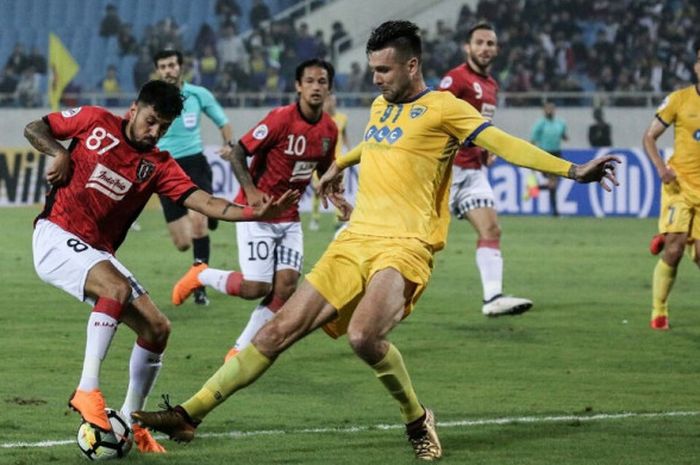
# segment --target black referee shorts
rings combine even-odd
[[[212,173],[211,168],[206,158],[201,152],[197,154],[175,159],[187,175],[191,178],[195,185],[208,193],[212,194]],[[179,219],[187,214],[188,209],[178,204],[163,196],[159,196],[166,222],[169,223]]]

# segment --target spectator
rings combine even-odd
[[[254,30],[259,29],[262,22],[270,19],[271,17],[270,11],[267,5],[261,0],[254,0],[250,12],[249,17],[249,21],[251,26]]]
[[[329,55],[329,51],[328,46],[324,38],[324,34],[322,30],[318,29],[314,35],[314,42],[316,46],[316,53],[314,58],[320,58],[326,60]]]
[[[118,35],[120,31],[122,22],[118,14],[117,8],[112,4],[107,4],[105,11],[105,15],[102,20],[100,25],[100,29],[99,33],[101,37],[107,38]]]
[[[211,45],[205,45],[203,56],[199,60],[200,85],[210,90],[214,88],[216,81],[219,67],[218,60]]]
[[[128,55],[137,55],[139,48],[138,43],[132,32],[132,25],[129,23],[123,23],[120,28],[117,38],[118,43],[120,52],[119,53],[121,57]]]
[[[12,106],[14,103],[14,97],[17,86],[17,77],[12,67],[5,67],[0,73],[0,106]]]
[[[332,25],[332,31],[330,40],[331,52],[334,59],[337,59],[337,55],[347,50],[351,47],[352,43],[347,32],[344,28],[344,25],[339,21],[335,21]]]
[[[47,62],[45,57],[40,51],[37,47],[33,47],[31,53],[28,57],[28,61],[29,65],[33,67],[36,73],[43,75],[47,73]]]
[[[5,64],[5,68],[12,68],[14,74],[18,76],[30,65],[29,57],[25,54],[24,45],[21,43],[16,43],[13,50]]]
[[[238,25],[238,19],[241,15],[241,9],[236,0],[217,0],[215,7],[215,14],[219,20],[219,24],[223,25],[229,24]]]
[[[294,47],[298,60],[302,62],[317,57],[318,51],[318,47],[315,38],[310,35],[308,24],[302,21],[298,29],[298,33]]]
[[[364,78],[364,73],[359,62],[353,61],[351,64],[351,68],[348,76],[346,90],[348,92],[361,92]]]
[[[220,53],[220,60],[225,65],[231,64],[241,72],[247,75],[248,69],[248,53],[241,37],[237,35],[235,26],[231,24],[226,24],[222,29],[220,37],[217,43],[217,48]]]
[[[589,127],[588,136],[589,143],[591,147],[608,147],[612,146],[611,133],[611,125],[604,120],[603,112],[601,107],[596,107],[593,112],[594,123]]]
[[[139,89],[154,76],[155,72],[154,72],[152,59],[149,50],[146,46],[141,46],[138,58],[133,69],[133,83],[135,89]]]
[[[217,81],[214,87],[213,92],[217,99],[223,107],[227,107],[234,106],[235,102],[234,94],[237,92],[237,84],[229,70],[224,69],[221,73],[219,73]]]
[[[32,66],[25,68],[21,75],[16,87],[16,97],[18,104],[22,107],[32,108],[40,105],[40,95],[39,78]]]
[[[99,86],[105,97],[105,107],[115,107],[119,105],[119,95],[121,90],[117,75],[117,68],[113,65],[109,65],[107,69],[105,77],[101,81]]]
[[[213,51],[214,55],[218,56],[217,49],[217,44],[218,38],[215,32],[208,23],[202,23],[195,39],[193,50],[196,56],[201,58],[204,54],[205,46],[211,46]]]

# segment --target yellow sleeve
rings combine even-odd
[[[362,147],[363,143],[360,143],[352,149],[343,155],[337,156],[335,161],[338,168],[343,169],[348,167],[359,163],[361,158],[362,152]]]
[[[493,153],[497,153],[501,157],[511,163],[533,169],[566,177],[572,165],[572,163],[552,155],[544,151],[524,140],[509,134],[493,126],[489,126],[480,132],[473,141],[473,143],[488,150]]]
[[[657,109],[656,116],[659,119],[667,126],[669,126],[675,122],[678,105],[679,98],[677,98],[679,92],[673,92],[664,98],[664,99]]]
[[[479,128],[485,124],[490,124],[489,120],[484,118],[472,105],[463,100],[459,99],[449,92],[441,92],[443,100],[442,111],[442,126],[446,131],[450,135],[458,140],[462,143],[475,133]]]

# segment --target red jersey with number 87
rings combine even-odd
[[[482,116],[490,120],[494,117],[497,102],[498,84],[491,76],[479,74],[465,63],[450,70],[440,82],[440,90],[449,91],[459,98],[469,103],[480,112]],[[461,147],[454,160],[454,164],[463,168],[472,169],[480,169],[484,162],[485,150],[479,147],[473,146],[469,147]]]
[[[153,193],[161,194],[176,202],[182,202],[197,188],[170,155],[156,147],[148,151],[140,151],[129,143],[125,133],[127,121],[99,107],[85,106],[46,115],[43,120],[49,125],[54,137],[59,140],[72,139],[69,148],[71,156],[71,173],[68,182],[49,191],[44,209],[38,218],[45,218],[77,236],[93,247],[113,254],[123,241],[130,226],[137,217]]]
[[[257,125],[242,137],[239,142],[249,156],[254,157],[248,168],[253,181],[258,189],[274,198],[279,198],[287,189],[296,190],[303,194],[311,180],[314,169],[322,173],[333,163],[338,134],[337,126],[329,115],[325,111],[317,122],[310,122],[303,117],[297,103],[274,109]],[[294,222],[299,220],[298,204],[295,204],[277,218],[266,222]],[[241,188],[234,202],[241,205],[247,204],[244,192]]]

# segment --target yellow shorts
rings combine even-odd
[[[412,309],[427,285],[433,267],[433,254],[430,246],[417,239],[409,238],[387,238],[355,234],[344,230],[331,244],[312,270],[305,278],[338,312],[338,318],[324,326],[324,330],[331,336],[336,338],[346,333],[348,325],[355,308],[363,296],[368,283],[376,272],[388,268],[394,268],[406,279],[416,284],[416,288],[412,297],[405,307],[403,318],[409,315]]]
[[[661,206],[658,226],[660,233],[689,233],[689,238],[700,239],[700,193],[687,189],[682,189],[677,181],[669,184],[662,184],[661,199]]]

